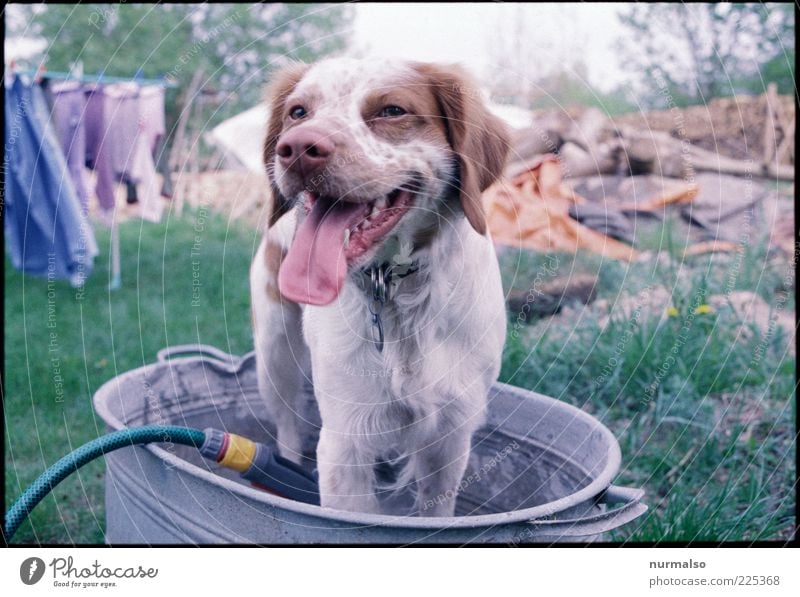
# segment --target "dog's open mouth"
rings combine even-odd
[[[346,279],[348,265],[363,255],[394,228],[409,208],[413,198],[412,190],[398,188],[385,196],[368,202],[354,202],[319,196],[306,192],[305,201],[307,215],[298,228],[291,246],[280,268],[279,283],[281,294],[286,298],[295,302],[316,305],[328,305],[336,299]]]

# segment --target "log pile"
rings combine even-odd
[[[785,138],[780,126],[767,127],[767,97],[772,96],[772,102],[779,117],[793,132],[795,111],[793,96],[779,96],[769,92],[760,96],[740,96],[712,99],[707,105],[687,107],[678,111],[668,110],[628,114],[612,119],[618,127],[628,126],[640,131],[657,131],[666,133],[675,138],[684,138],[695,146],[737,160],[756,159],[764,154],[764,130],[778,127],[778,144]],[[786,158],[782,163],[793,163]],[[679,133],[682,125],[683,134]]]
[[[595,107],[579,111],[549,111],[536,114],[534,129],[516,133],[507,174],[510,178],[527,170],[532,160],[545,153],[558,155],[565,178],[610,174],[622,175],[653,174],[670,178],[693,179],[696,172],[713,172],[738,176],[794,180],[794,145],[795,115],[792,97],[777,96],[774,86],[770,86],[768,92],[760,97],[718,98],[705,106],[628,115],[612,119]]]
[[[770,230],[770,245],[791,256],[795,236],[783,232],[780,221],[788,232],[792,230],[791,205],[776,196],[775,180],[794,181],[795,112],[792,97],[779,97],[773,84],[763,96],[716,99],[703,106],[611,118],[595,107],[544,111],[534,115],[532,128],[516,132],[503,180],[485,193],[492,237],[499,243],[539,251],[565,251],[588,250],[607,257],[624,260],[639,259],[643,245],[638,242],[637,232],[647,220],[666,221],[671,211],[686,232],[685,256],[736,251],[743,231]],[[543,184],[552,177],[558,184]]]

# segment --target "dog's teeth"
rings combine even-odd
[[[386,197],[382,197],[376,201],[376,206],[378,210],[381,210],[385,208],[388,204],[388,200]]]
[[[344,249],[348,248],[350,239],[351,232],[349,228],[346,228],[344,232]]]

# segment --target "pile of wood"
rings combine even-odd
[[[793,145],[793,136],[785,135],[783,125],[794,131],[794,98],[790,96],[777,96],[772,88],[768,93],[760,96],[740,96],[712,99],[707,105],[687,107],[678,111],[668,110],[626,114],[613,120],[618,127],[629,127],[642,131],[650,130],[666,133],[675,138],[684,138],[697,147],[739,160],[758,159],[765,154],[765,130],[775,128],[777,144]],[[777,120],[776,127],[768,127],[767,101],[769,97]],[[780,163],[793,164],[793,157],[786,153]]]
[[[652,174],[670,178],[693,179],[696,172],[713,172],[738,176],[767,177],[794,181],[794,145],[795,113],[792,98],[778,97],[771,85],[768,93],[756,98],[725,98],[714,100],[706,106],[630,115],[612,120],[596,107],[580,111],[549,111],[536,114],[534,128],[516,133],[507,175],[513,176],[526,170],[530,161],[542,154],[551,153],[559,156],[565,178],[609,174],[625,175]]]
[[[194,177],[191,195],[187,193],[187,203],[195,209],[207,209],[224,215],[232,220],[239,219],[259,227],[264,223],[271,198],[269,182],[266,175],[242,170],[219,170],[213,171],[201,172]]]
[[[496,242],[538,251],[588,250],[614,259],[638,259],[643,246],[637,239],[637,230],[647,229],[645,220],[663,221],[674,213],[681,222],[685,256],[738,250],[743,231],[754,235],[759,231],[769,231],[770,246],[791,257],[794,250],[792,204],[777,196],[775,180],[794,181],[795,110],[791,98],[778,97],[772,84],[767,94],[754,98],[725,98],[712,101],[706,106],[633,115],[612,119],[596,108],[543,111],[535,115],[533,127],[516,132],[510,159],[501,184],[487,190],[490,227]],[[556,164],[561,183],[542,193],[542,184],[530,186],[544,163],[550,173]]]

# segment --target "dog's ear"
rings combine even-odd
[[[437,100],[441,116],[444,122],[449,144],[458,157],[460,201],[465,215],[474,229],[482,235],[486,232],[486,217],[481,198],[482,192],[498,179],[504,167],[510,145],[509,134],[506,126],[501,120],[489,112],[481,98],[478,87],[463,69],[454,65],[440,65],[420,63],[414,66],[425,78]]]
[[[283,119],[286,99],[309,68],[309,64],[299,63],[292,63],[273,74],[266,90],[266,100],[269,112],[266,137],[263,146],[263,160],[270,183],[272,194],[272,207],[268,222],[268,227],[273,226],[292,206],[290,201],[282,195],[276,182],[274,170],[274,161],[276,148],[283,126]]]

